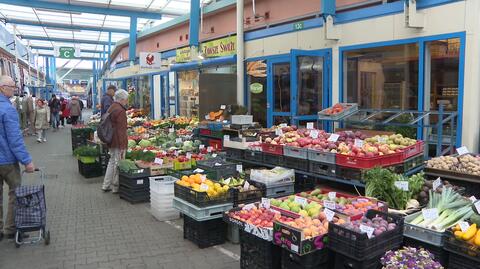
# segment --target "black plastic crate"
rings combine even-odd
[[[244,150],[240,149],[232,148],[225,147],[224,150],[226,153],[226,157],[229,158],[240,160],[244,158]]]
[[[475,246],[466,242],[456,239],[449,230],[446,237],[444,241],[444,248],[449,254],[449,264],[448,268],[461,269],[480,269],[480,247]]]
[[[134,169],[127,171],[119,171],[119,175],[128,178],[133,179],[137,179],[148,178],[150,175],[150,169],[148,168],[137,168],[139,169]]]
[[[365,233],[359,233],[330,222],[328,231],[329,241],[328,247],[335,252],[360,261],[371,259],[383,254],[388,250],[395,249],[401,246],[403,242],[403,231],[404,221],[402,217],[375,210],[367,210],[366,217],[370,219],[379,216],[391,222],[396,223],[396,228],[393,230],[384,232],[378,236],[373,237],[369,239]]]
[[[150,202],[150,195],[149,191],[144,192],[140,194],[141,193],[137,193],[127,190],[129,189],[122,188],[122,185],[120,185],[119,192],[119,197],[133,204],[140,203],[145,203]]]
[[[284,156],[282,155],[277,155],[265,153],[263,155],[263,162],[267,164],[273,165],[284,166]]]
[[[210,175],[210,179],[214,180],[218,180],[223,178],[227,178],[235,175],[238,173],[236,169],[236,164],[234,163],[227,162],[217,159],[208,159],[210,160],[197,161],[197,165],[196,163],[197,168],[204,170],[204,171]]]
[[[449,258],[448,269],[480,269],[480,261],[471,257],[467,255],[456,253],[458,252],[453,252],[449,251]]]
[[[175,183],[174,186],[174,196],[187,202],[200,207],[205,207],[218,204],[232,203],[232,196],[231,191],[226,191],[225,195],[214,197],[209,197],[206,192],[198,192],[188,187],[182,186]]]
[[[122,185],[126,186],[131,189],[149,189],[149,178],[147,177],[133,177],[127,174],[121,173],[120,173],[119,177],[119,181],[120,185]]]
[[[186,215],[182,215],[184,216],[184,239],[188,239],[194,243],[200,248],[205,248],[225,243],[226,239],[227,223],[223,222],[222,218],[210,220],[202,221],[197,221],[191,218]]]
[[[328,176],[336,176],[337,172],[337,168],[335,164],[332,164],[314,161],[310,161],[308,171],[311,173],[323,175]]]
[[[305,159],[296,158],[292,157],[284,156],[283,159],[284,166],[288,168],[304,171],[309,171],[309,160]]]
[[[376,257],[362,260],[357,260],[341,254],[339,253],[335,253],[335,265],[334,269],[378,269],[382,268],[382,266],[380,260],[383,255],[377,256]]]
[[[393,172],[401,174],[405,173],[419,166],[424,164],[425,159],[423,153],[418,155],[417,155],[410,158],[406,160],[401,164],[389,167],[387,167],[393,171]]]
[[[258,189],[255,190],[241,191],[235,188],[230,187],[230,190],[232,194],[234,207],[238,206],[240,204],[246,204],[255,202],[260,201],[263,196],[264,198],[265,192],[265,188],[254,186]]]
[[[302,256],[292,253],[285,249],[282,249],[282,256],[281,260],[282,264],[282,269],[331,269],[331,263],[329,263],[329,250],[325,248]]]
[[[240,231],[240,247],[241,249],[240,266],[241,269],[276,269],[281,268],[282,251],[281,247],[272,244],[272,242],[264,240],[252,234]]]
[[[78,166],[79,172],[82,176],[86,178],[90,178],[99,177],[103,175],[103,170],[101,164],[98,162],[97,162],[90,164],[85,164],[78,160]]]
[[[264,161],[263,152],[259,151],[244,150],[244,159],[249,161],[258,162],[260,163]]]
[[[440,262],[444,267],[448,265],[449,253],[443,247],[430,244],[408,237],[404,236],[404,246],[414,247],[418,249],[421,248],[427,250],[434,255],[436,261]]]
[[[300,192],[313,190],[315,187],[315,180],[305,175],[300,174],[296,174],[295,176],[294,191],[296,193],[300,193]]]

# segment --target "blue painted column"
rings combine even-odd
[[[199,36],[200,14],[200,0],[191,0],[190,3],[190,16],[189,37],[189,42],[190,46],[194,46],[198,47],[199,43]]]
[[[50,84],[50,68],[49,57],[44,57],[45,69],[45,73],[46,79],[45,77],[46,83],[46,84]]]
[[[336,5],[335,0],[322,0],[321,3],[321,12],[325,17],[329,15],[334,16],[335,16],[336,12]]]
[[[130,26],[129,45],[129,60],[132,65],[133,65],[134,62],[136,57],[136,41],[137,21],[137,17],[130,17]]]
[[[111,55],[111,47],[112,43],[111,42],[112,34],[110,31],[108,34],[108,50],[107,65],[110,61],[109,59]]]
[[[96,69],[96,61],[92,61],[92,73],[93,77],[92,88],[92,105],[94,113],[97,113],[97,94]]]

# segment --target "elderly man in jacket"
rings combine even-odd
[[[113,103],[114,102],[113,97],[115,93],[116,89],[117,88],[113,85],[109,85],[107,89],[106,94],[102,97],[101,102],[101,115],[104,115],[108,110]]]
[[[19,120],[18,113],[9,100],[13,95],[15,88],[15,83],[9,76],[0,76],[0,240],[3,239],[4,234],[9,238],[14,238],[16,229],[15,228],[13,210],[15,199],[15,188],[21,185],[21,175],[19,163],[25,166],[26,172],[33,172],[35,168],[31,157],[26,149],[21,131],[19,127]],[[3,221],[3,181],[9,186],[8,198],[8,208],[5,225]]]
[[[110,157],[105,176],[102,189],[105,192],[112,190],[113,193],[118,193],[119,183],[118,164],[120,160],[124,158],[125,153],[128,146],[127,125],[126,106],[128,103],[128,94],[125,90],[119,89],[114,96],[114,102],[107,111],[111,115],[109,115],[112,125],[112,129],[114,130],[111,143],[108,145],[109,149]]]

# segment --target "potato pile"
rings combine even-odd
[[[454,171],[461,173],[476,175],[480,175],[480,158],[472,155],[467,154],[460,156],[442,156],[431,159],[427,161],[426,166],[429,168]]]

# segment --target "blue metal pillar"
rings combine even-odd
[[[130,26],[129,45],[129,60],[132,66],[136,58],[136,41],[137,21],[137,17],[130,17]]]
[[[50,70],[49,61],[49,57],[44,57],[45,69],[45,76],[46,84],[50,84]]]
[[[112,43],[111,45],[112,32],[109,32],[108,35],[108,57],[107,64],[110,60],[109,59],[111,55],[111,47]]]
[[[190,16],[189,37],[189,42],[190,46],[194,46],[198,47],[199,43],[199,35],[200,13],[200,0],[191,0],[190,3]]]
[[[55,92],[56,88],[57,79],[56,74],[56,58],[54,57],[49,58],[51,59],[50,67],[51,69],[51,78],[53,86],[53,89]]]
[[[97,113],[97,94],[96,69],[96,61],[92,61],[92,73],[93,77],[92,88],[92,105],[94,113]]]
[[[322,0],[321,3],[321,15],[322,13],[325,17],[329,15],[334,16],[335,16],[336,12],[336,5],[335,0]]]

